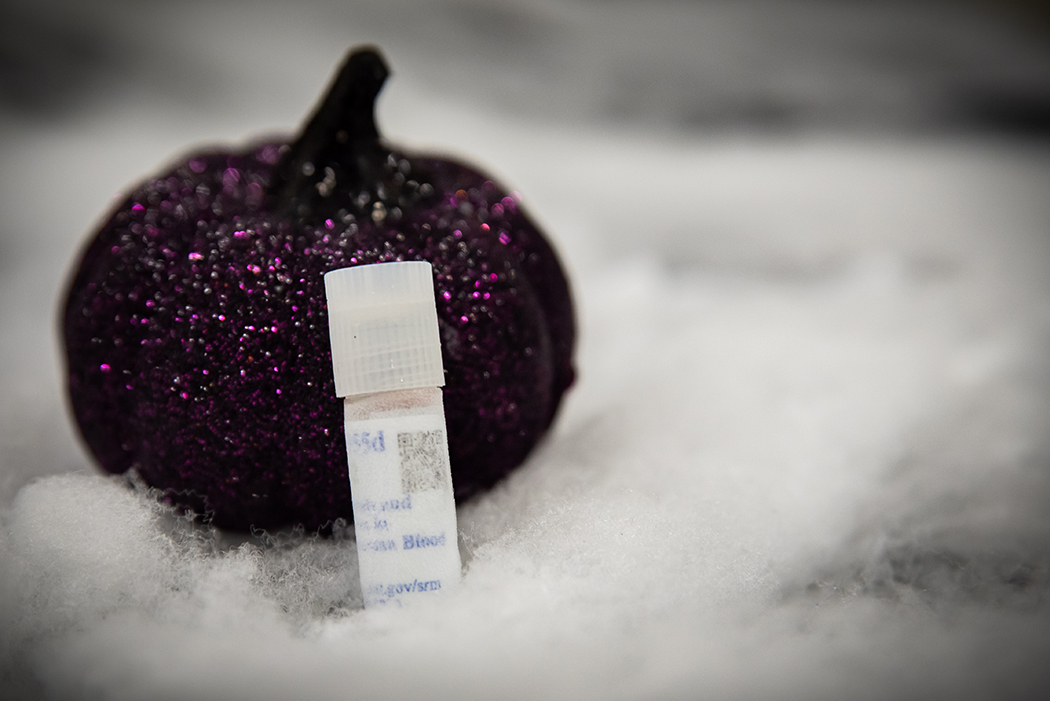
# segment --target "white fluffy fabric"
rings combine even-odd
[[[709,132],[608,122],[586,113],[546,120],[538,108],[527,114],[433,88],[427,52],[398,37],[379,11],[338,31],[321,15],[283,10],[266,22],[230,4],[200,17],[154,16],[160,40],[191,71],[224,59],[208,76],[219,86],[197,101],[117,89],[62,122],[1,115],[0,218],[0,696],[14,698],[184,699],[579,698],[607,699],[1035,698],[1050,690],[1050,226],[1050,148],[1035,140],[891,131]],[[579,377],[549,438],[510,479],[458,510],[465,579],[454,595],[410,610],[362,610],[352,535],[323,540],[294,533],[247,540],[197,528],[163,510],[145,488],[98,474],[76,440],[65,409],[54,321],[68,267],[112,196],[194,142],[243,139],[263,128],[292,128],[349,42],[389,38],[395,75],[383,94],[380,117],[390,138],[467,154],[515,187],[561,251],[574,286],[580,318]]]

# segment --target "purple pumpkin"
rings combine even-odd
[[[119,474],[133,467],[147,484],[162,490],[170,502],[212,516],[213,523],[226,529],[279,528],[299,523],[311,532],[352,516],[343,432],[342,401],[334,395],[323,273],[341,267],[400,260],[429,260],[433,265],[446,380],[444,395],[453,480],[458,501],[491,486],[524,460],[551,424],[562,396],[573,380],[574,313],[565,274],[552,247],[522,209],[517,197],[476,169],[451,160],[403,152],[380,139],[374,120],[374,101],[389,72],[378,52],[367,47],[350,53],[328,93],[297,139],[290,143],[258,143],[241,150],[211,150],[191,155],[172,169],[137,185],[90,241],[70,285],[63,318],[71,406],[85,442],[103,469]]]

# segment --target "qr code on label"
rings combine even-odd
[[[443,432],[439,430],[404,433],[398,433],[397,437],[401,471],[402,487],[403,491],[408,493],[436,489],[442,486],[444,462],[444,441]]]

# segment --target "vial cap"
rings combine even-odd
[[[324,277],[328,307],[329,325],[336,393],[338,397],[402,389],[444,386],[444,378],[431,264],[425,260],[364,265],[329,271]]]

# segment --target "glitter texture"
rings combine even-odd
[[[195,153],[175,168],[138,186],[118,207],[87,248],[70,288],[63,321],[73,411],[86,443],[104,469],[118,474],[132,468],[175,503],[212,515],[215,525],[240,530],[301,524],[310,531],[352,516],[340,401],[334,395],[323,273],[346,266],[401,260],[428,260],[433,264],[446,379],[444,393],[453,476],[457,500],[490,486],[523,461],[549,426],[573,375],[574,321],[569,289],[556,255],[511,194],[474,169],[453,161],[402,153],[380,140],[373,121],[373,103],[388,71],[376,51],[367,49],[351,53],[319,108],[292,144],[261,143],[238,152]]]

